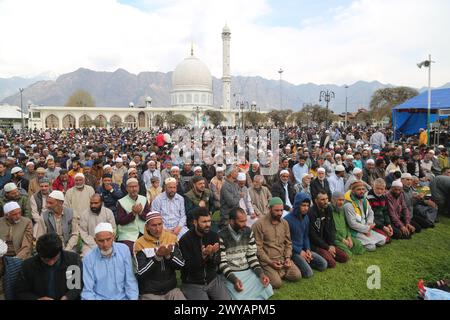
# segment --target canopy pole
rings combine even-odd
[[[431,129],[430,117],[431,107],[431,60],[431,53],[429,56],[428,84],[428,107],[427,124],[428,146],[432,145],[431,144]]]

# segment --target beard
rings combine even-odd
[[[99,214],[101,210],[101,207],[90,207],[90,210],[94,213]]]
[[[355,197],[360,200],[364,198],[364,194],[360,195],[359,194],[355,194]]]
[[[84,184],[82,185],[76,185],[74,186],[78,189],[83,189],[84,188]]]
[[[111,255],[113,249],[112,247],[106,250],[100,250],[102,256],[107,256]]]

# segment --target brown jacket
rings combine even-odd
[[[33,244],[33,229],[31,220],[23,216],[18,224],[10,224],[6,217],[2,217],[0,220],[0,239],[6,241],[7,234],[11,234],[14,248],[15,249],[16,257],[24,260],[30,257],[32,252]]]
[[[270,213],[270,210],[268,205],[270,200],[272,197],[272,195],[268,188],[262,185],[260,190],[255,190],[253,186],[249,188],[249,193],[254,210],[257,216],[262,216],[266,215]]]
[[[272,224],[271,219],[271,215],[269,214],[260,218],[253,224],[252,229],[253,230],[257,247],[257,255],[260,262],[263,267],[268,265],[270,261],[276,260],[283,261],[287,258],[291,258],[292,254],[292,245],[289,226],[287,221],[283,219],[277,224]]]

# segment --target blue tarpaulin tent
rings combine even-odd
[[[419,129],[422,128],[427,129],[428,98],[428,92],[426,91],[419,95],[406,101],[406,102],[393,108],[393,121],[396,139],[402,134],[411,135],[419,133]],[[439,110],[446,109],[450,109],[450,89],[438,89],[432,90],[431,95],[430,122],[433,123],[439,120],[445,119],[449,115],[439,115]]]

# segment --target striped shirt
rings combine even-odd
[[[235,232],[229,224],[228,227],[222,229],[219,233],[219,237],[221,261],[219,265],[219,269],[230,282],[234,283],[237,278],[234,274],[234,272],[244,271],[250,268],[253,270],[258,277],[263,273],[262,269],[260,265],[256,254],[257,250],[255,239],[252,231],[248,226],[239,232]]]
[[[151,207],[153,211],[157,211],[161,213],[165,229],[171,229],[175,228],[179,226],[182,227],[186,226],[186,218],[184,202],[184,198],[177,193],[175,195],[172,199],[169,199],[166,192],[163,192],[154,199]]]

